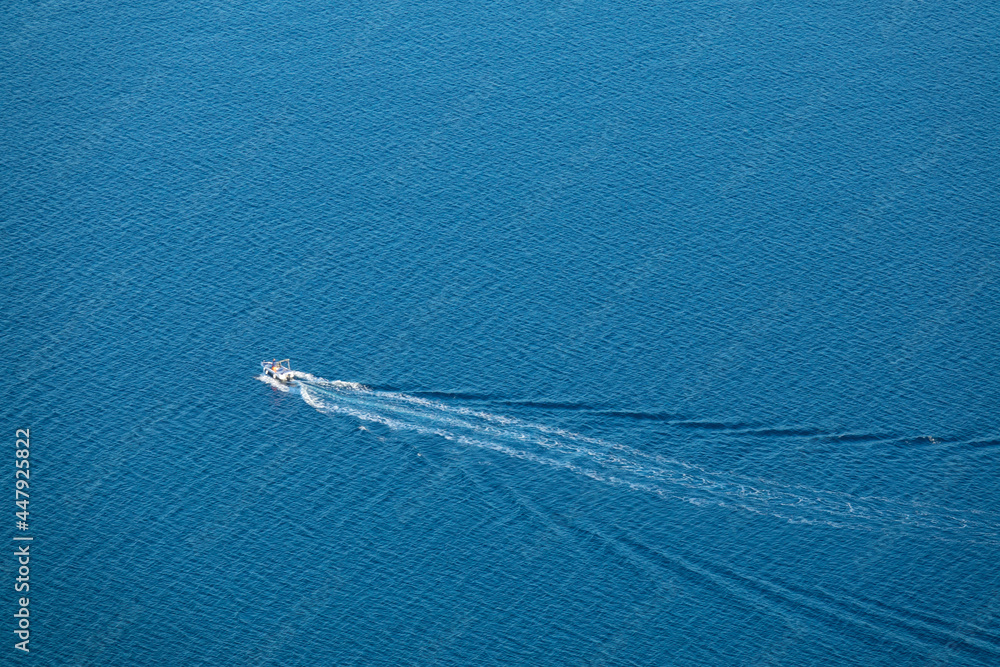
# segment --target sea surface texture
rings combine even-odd
[[[68,666],[325,665],[915,666],[1000,664],[1000,6],[995,2],[764,2],[735,0],[490,2],[74,2],[6,2],[0,27],[0,189],[2,385],[4,536],[14,537],[14,429],[31,428],[31,655],[14,650],[15,557],[0,556],[0,663]],[[261,359],[290,358],[299,379],[286,386],[259,376]]]

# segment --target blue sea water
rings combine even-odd
[[[31,428],[31,655],[14,651],[14,557],[0,561],[2,665],[994,665],[1000,663],[1000,358],[1000,78],[1000,11],[995,3],[776,3],[688,0],[679,3],[509,2],[67,3],[7,3],[0,29],[0,227],[5,251],[1,329],[8,372],[0,392],[12,502],[14,429]],[[289,388],[259,378],[259,360],[289,356],[301,379]]]

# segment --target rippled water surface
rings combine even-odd
[[[4,243],[2,324],[8,367],[0,403],[12,450],[15,428],[32,428],[31,656],[2,645],[0,660],[52,665],[994,665],[1000,663],[1000,411],[1000,231],[1000,97],[997,8],[993,4],[530,3],[199,3],[74,5],[59,1],[10,4],[0,28],[0,227]],[[259,376],[259,360],[290,357],[298,380],[286,386]],[[0,575],[13,582],[15,562],[6,558]]]

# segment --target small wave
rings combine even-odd
[[[458,392],[424,391],[416,391],[411,393],[416,396],[426,396],[450,399],[478,400],[483,401],[490,400],[489,396],[468,393]],[[387,387],[386,390],[391,391],[396,391]]]
[[[897,437],[889,434],[865,433],[843,433],[841,434],[832,434],[820,436],[816,439],[826,442],[844,442],[848,443],[855,442],[861,443],[866,442],[891,441],[897,439]]]
[[[602,410],[596,413],[600,414],[615,417],[629,418],[639,420],[647,421],[674,422],[682,419],[680,416],[668,413],[652,413],[629,411]]]

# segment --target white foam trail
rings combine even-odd
[[[358,383],[339,381],[329,381],[305,372],[297,371],[292,371],[291,375],[295,378],[312,384],[318,387],[326,387],[339,388],[357,391],[368,390],[368,387]]]
[[[315,409],[384,425],[388,428],[439,437],[459,444],[487,449],[550,467],[563,469],[595,480],[701,506],[722,506],[776,517],[791,523],[817,524],[863,531],[883,530],[894,527],[929,530],[940,539],[958,539],[996,543],[1000,537],[1000,523],[983,519],[980,514],[883,498],[863,497],[786,485],[706,470],[698,466],[624,445],[510,417],[395,392],[374,390],[357,383],[326,380],[296,371],[302,398]]]

